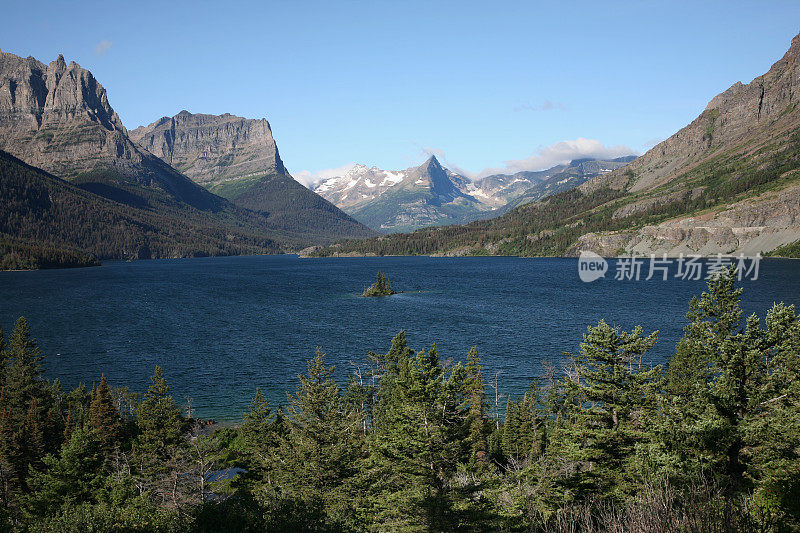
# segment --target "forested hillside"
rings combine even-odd
[[[238,213],[226,212],[223,205],[215,214],[180,205],[171,205],[156,190],[149,197],[143,196],[141,188],[129,193],[129,197],[112,199],[103,197],[48,174],[0,150],[0,265],[6,268],[35,268],[53,266],[77,266],[96,263],[97,259],[130,259],[242,254],[251,253],[274,253],[280,250],[279,244],[262,236],[264,220],[252,213],[248,214],[251,226],[243,225],[247,218]],[[124,192],[117,183],[115,189],[117,197]],[[155,203],[161,203],[159,210],[151,208]]]
[[[690,302],[684,335],[665,368],[648,364],[649,352],[659,336],[636,328],[628,333],[602,322],[587,329],[580,350],[563,370],[554,368],[531,384],[527,393],[502,405],[485,390],[491,369],[484,369],[474,348],[462,362],[452,363],[434,347],[412,351],[401,331],[385,354],[369,354],[369,371],[351,374],[343,383],[318,349],[284,406],[271,406],[257,389],[240,427],[211,428],[187,416],[168,391],[167,378],[157,366],[149,390],[140,397],[119,383],[110,384],[104,379],[66,391],[59,382],[44,379],[44,359],[22,317],[5,343],[0,339],[0,500],[0,528],[17,531],[607,531],[800,532],[800,323],[794,307],[776,303],[763,320],[742,317],[734,270],[709,281],[707,292]]]

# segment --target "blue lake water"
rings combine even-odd
[[[351,366],[365,363],[367,350],[386,351],[395,333],[404,329],[413,348],[424,348],[435,342],[443,359],[463,359],[473,344],[480,350],[487,380],[498,371],[501,393],[518,395],[541,370],[543,360],[562,366],[565,351],[576,351],[587,326],[602,320],[628,329],[641,324],[647,332],[660,329],[660,340],[648,358],[661,363],[670,355],[681,333],[690,297],[701,292],[706,282],[677,280],[615,281],[612,274],[591,284],[579,281],[576,259],[390,257],[386,258],[300,259],[294,255],[109,262],[98,268],[0,273],[0,323],[7,333],[18,316],[25,315],[46,357],[46,374],[71,387],[82,381],[90,386],[104,372],[112,385],[125,385],[143,393],[156,364],[161,365],[175,397],[181,403],[191,396],[197,416],[238,421],[257,386],[275,403],[283,403],[317,346],[321,346],[343,380]],[[800,261],[763,260],[757,281],[744,280],[744,311],[762,316],[775,301],[800,304]],[[361,298],[356,295],[373,280],[377,269],[383,270],[403,293],[387,298]]]

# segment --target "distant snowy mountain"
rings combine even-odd
[[[433,156],[422,165],[399,171],[383,170],[358,164],[341,176],[328,178],[315,186],[313,190],[358,220],[374,229],[386,232],[408,231],[426,226],[464,223],[501,214],[510,208],[581,184],[590,178],[617,168],[632,160],[633,156],[608,161],[578,160],[541,171],[526,171],[508,175],[498,174],[473,181],[444,167]]]

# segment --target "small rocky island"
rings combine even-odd
[[[380,271],[378,271],[376,281],[362,292],[361,296],[366,297],[374,297],[389,296],[397,293],[392,288],[391,281]]]

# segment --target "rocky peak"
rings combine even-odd
[[[118,181],[160,189],[174,198],[201,208],[216,208],[220,200],[209,194],[150,154],[139,149],[130,139],[120,119],[108,102],[106,91],[90,72],[74,62],[67,64],[62,54],[46,66],[32,57],[24,58],[5,53],[0,55],[0,148],[29,164],[45,170],[61,178],[81,180],[85,187],[91,188],[91,180],[100,175],[105,176],[102,190],[112,195],[113,183]]]
[[[423,165],[424,166],[430,169],[442,169],[442,167],[435,155],[431,155],[428,159]]]
[[[267,119],[247,119],[226,113],[222,115],[196,114],[183,110],[173,117],[164,117],[150,124],[131,131],[131,137],[149,151],[180,170],[195,181],[208,187],[241,178],[263,174],[289,176],[280,157]]]
[[[67,64],[62,54],[46,66],[33,58],[22,58],[9,53],[0,55],[0,147],[27,162],[63,177],[69,177],[94,167],[97,162],[92,154],[104,151],[108,156],[139,159],[131,145],[126,145],[126,131],[115,111],[109,105],[106,92],[89,71],[74,62]],[[58,132],[58,143],[51,146]]]

